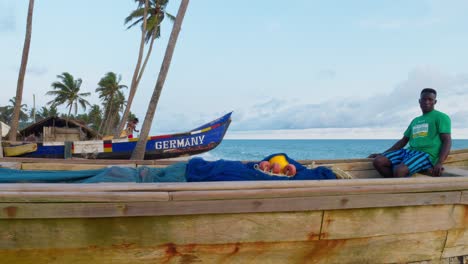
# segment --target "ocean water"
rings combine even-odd
[[[260,160],[271,154],[278,153],[286,153],[289,157],[297,160],[304,159],[335,159],[358,158],[365,158],[372,153],[379,153],[391,147],[397,140],[317,140],[225,140],[216,148],[206,153],[197,156],[210,160],[226,159],[227,160]],[[452,150],[459,149],[468,148],[468,139],[463,140],[453,140],[452,146]]]

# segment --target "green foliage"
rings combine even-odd
[[[147,28],[145,37],[145,41],[148,43],[154,35],[155,38],[159,38],[161,30],[160,26],[166,15],[172,22],[175,21],[175,17],[165,11],[165,9],[169,1],[170,0],[149,0],[149,5],[147,15]],[[136,9],[130,13],[130,15],[125,18],[125,24],[131,24],[126,28],[128,29],[135,26],[139,24],[143,25],[143,20],[145,4],[145,0],[136,0],[138,5]]]
[[[80,93],[80,89],[82,81],[79,77],[76,81],[70,73],[65,72],[60,75],[56,76],[61,80],[56,82],[52,83],[53,90],[47,92],[46,95],[50,95],[56,97],[47,104],[54,106],[65,104],[69,111],[68,115],[69,117],[73,108],[75,109],[74,113],[76,116],[78,109],[78,103],[86,111],[86,106],[90,105],[88,101],[83,98],[90,95],[90,93]]]
[[[36,121],[39,121],[45,119],[49,117],[59,116],[56,106],[53,106],[53,105],[48,108],[44,106],[39,109],[36,114]]]
[[[112,72],[108,72],[105,76],[101,78],[98,84],[98,88],[96,88],[96,92],[99,94],[99,98],[102,100],[104,109],[105,122],[101,121],[99,127],[99,131],[103,131],[104,134],[110,134],[117,125],[120,119],[119,112],[122,112],[126,103],[124,94],[123,94],[122,90],[128,86],[120,84],[121,77]]]
[[[127,119],[127,122],[135,119],[136,118],[137,118],[135,114],[131,112],[130,112]]]
[[[3,123],[10,124],[11,122],[13,117],[13,113],[16,102],[16,97],[14,97],[9,100],[10,105],[2,106],[0,108],[0,121],[5,122]],[[28,113],[27,115],[28,110],[26,104],[22,104],[20,110],[19,118],[20,122],[27,122],[29,118]]]

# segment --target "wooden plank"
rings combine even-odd
[[[450,205],[459,199],[459,193],[443,193],[435,194],[428,194],[363,195],[349,196],[325,196],[294,198],[286,198],[226,200],[189,201],[147,202],[113,202],[101,203],[97,202],[55,203],[49,202],[45,203],[33,202],[0,203],[0,219],[67,218],[88,218],[144,216],[178,215],[213,214],[244,213],[280,212],[293,212],[360,208],[406,206],[423,205]]]
[[[354,179],[383,179],[381,175],[375,170],[358,170],[354,171],[348,171],[348,172],[353,178]]]
[[[446,167],[444,170],[443,174],[445,175],[454,176],[459,176],[468,177],[468,170],[459,168],[450,167]]]
[[[95,164],[75,164],[55,163],[23,163],[22,165],[22,169],[25,170],[62,170],[66,171],[75,170],[90,170],[106,168],[111,166],[128,167],[134,168],[137,166],[134,164],[119,164],[115,165]]]
[[[11,202],[36,203],[37,202],[111,202],[154,201],[168,201],[170,198],[168,192],[0,192],[0,203]]]
[[[468,205],[468,191],[463,191],[461,196],[460,203],[461,204],[463,204]]]
[[[346,163],[336,163],[322,164],[318,166],[324,166],[337,167],[343,170],[348,171],[360,171],[371,170],[375,170],[373,166],[372,162],[351,162],[353,163],[348,162]]]
[[[437,232],[345,240],[281,242],[230,243],[224,244],[180,244],[168,243],[157,246],[142,246],[142,242],[131,243],[131,239],[121,243],[123,235],[120,236],[116,243],[111,246],[104,246],[98,245],[79,248],[57,249],[38,249],[30,248],[24,249],[0,250],[4,263],[75,263],[79,264],[96,263],[111,263],[115,264],[128,263],[270,263],[310,263],[314,264],[333,263],[404,263],[427,260],[432,260],[437,263],[445,240],[446,232]],[[158,237],[153,235],[152,239]],[[88,234],[95,236],[84,230]]]
[[[321,235],[321,239],[342,239],[360,237],[367,237],[387,235],[448,230],[458,228],[462,228],[464,224],[465,207],[458,205],[433,205],[429,206],[417,206],[403,207],[381,208],[375,208],[348,210],[343,210],[325,211]]]
[[[468,255],[468,230],[466,225],[465,224],[465,228],[449,230],[444,250],[442,256],[445,258],[459,256]]]
[[[127,243],[142,246],[156,246],[169,243],[178,244],[216,244],[239,243],[309,241],[318,239],[322,217],[322,211],[315,212],[265,213],[177,216],[139,217],[70,219],[47,219],[25,220],[18,219],[0,220],[1,227],[0,234],[1,240],[0,249],[18,250],[31,248],[40,249],[50,248],[55,249],[93,247],[103,247]]]
[[[353,195],[388,194],[394,196],[401,194],[426,192],[420,196],[436,194],[434,195],[439,196],[439,192],[450,191],[458,191],[451,183],[447,189],[445,184],[419,184],[421,185],[395,186],[369,185],[361,187],[350,186],[336,187],[295,188],[269,189],[237,190],[220,190],[198,191],[180,191],[170,192],[171,200],[181,201],[186,200],[216,200],[239,199],[264,198],[278,198],[323,196],[344,195]],[[460,190],[464,190],[468,188],[467,183],[459,186]],[[460,200],[461,192],[455,192],[457,197],[457,204]],[[373,204],[375,201],[371,201]]]
[[[168,183],[107,183],[85,184],[62,184],[56,183],[52,184],[40,183],[26,183],[0,184],[0,191],[21,191],[25,192],[30,191],[36,192],[43,191],[47,192],[60,191],[157,191],[212,190],[232,190],[271,189],[294,188],[340,187],[352,186],[358,189],[362,189],[369,185],[378,186],[392,186],[392,191],[398,192],[398,186],[408,186],[412,185],[415,189],[420,184],[427,184],[440,186],[440,189],[447,190],[454,186],[454,190],[464,190],[461,186],[468,184],[468,178],[460,177],[430,177],[428,178],[407,178],[385,179],[362,179],[340,180],[327,180],[319,181],[315,180],[295,181],[250,181],[228,182],[190,182]],[[420,191],[425,192],[424,188],[429,186],[421,186]]]
[[[76,188],[60,189],[54,188],[53,192],[50,187],[49,190],[36,188],[35,190],[26,188],[14,190],[3,188],[0,193],[4,198],[15,199],[19,202],[29,202],[34,201],[35,197],[42,199],[64,196],[70,193],[71,197],[76,197],[76,202],[80,202],[79,195],[85,197],[92,194],[96,196],[113,195],[120,194],[123,198],[127,194],[139,194],[142,199],[148,197],[152,199],[155,194],[169,192],[170,199],[179,201],[186,200],[216,200],[239,199],[266,198],[314,197],[345,195],[357,195],[384,194],[395,195],[411,194],[411,193],[420,195],[421,197],[434,195],[444,197],[452,191],[457,198],[453,202],[460,203],[460,199],[461,191],[468,189],[468,183],[459,184],[434,184],[402,185],[376,185],[354,186],[341,186],[335,187],[331,186],[319,187],[297,188],[261,189],[229,190],[210,190],[166,191],[162,190],[152,191],[133,190],[129,188],[122,187],[120,191],[104,188],[98,184],[89,187],[85,184],[74,186]],[[26,197],[29,199],[22,199]]]
[[[448,163],[458,161],[468,160],[468,152],[459,152],[461,153],[452,154],[448,156],[444,163]]]
[[[21,169],[21,163],[15,162],[0,162],[0,168],[18,169]]]

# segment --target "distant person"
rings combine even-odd
[[[415,173],[426,170],[432,171],[432,176],[440,176],[443,170],[443,163],[449,154],[451,146],[451,121],[448,115],[434,109],[436,102],[437,92],[431,88],[426,88],[421,91],[420,95],[419,104],[422,111],[422,115],[414,118],[404,133],[403,138],[398,141],[390,148],[383,153],[379,154],[371,154],[368,158],[375,158],[373,164],[377,171],[384,177],[401,177],[410,176]],[[408,142],[410,147],[404,148]]]
[[[136,125],[137,125],[139,121],[138,118],[135,118],[127,122],[127,125],[125,130],[123,131],[122,132],[120,136],[123,137],[133,138],[133,132],[138,132],[140,131],[136,129]]]

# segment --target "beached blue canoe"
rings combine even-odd
[[[41,158],[63,158],[69,154],[68,156],[93,159],[129,159],[137,143],[138,138],[120,138],[122,139],[102,140],[74,141],[69,143],[63,142],[26,143],[22,145],[8,147],[4,149],[6,156]],[[146,146],[145,159],[160,159],[194,155],[208,151],[219,145],[223,138],[228,128],[231,121],[231,112],[215,120],[187,132],[149,137]],[[14,152],[15,148],[23,148],[30,145],[35,145],[23,153]],[[66,148],[67,143],[70,147]]]

